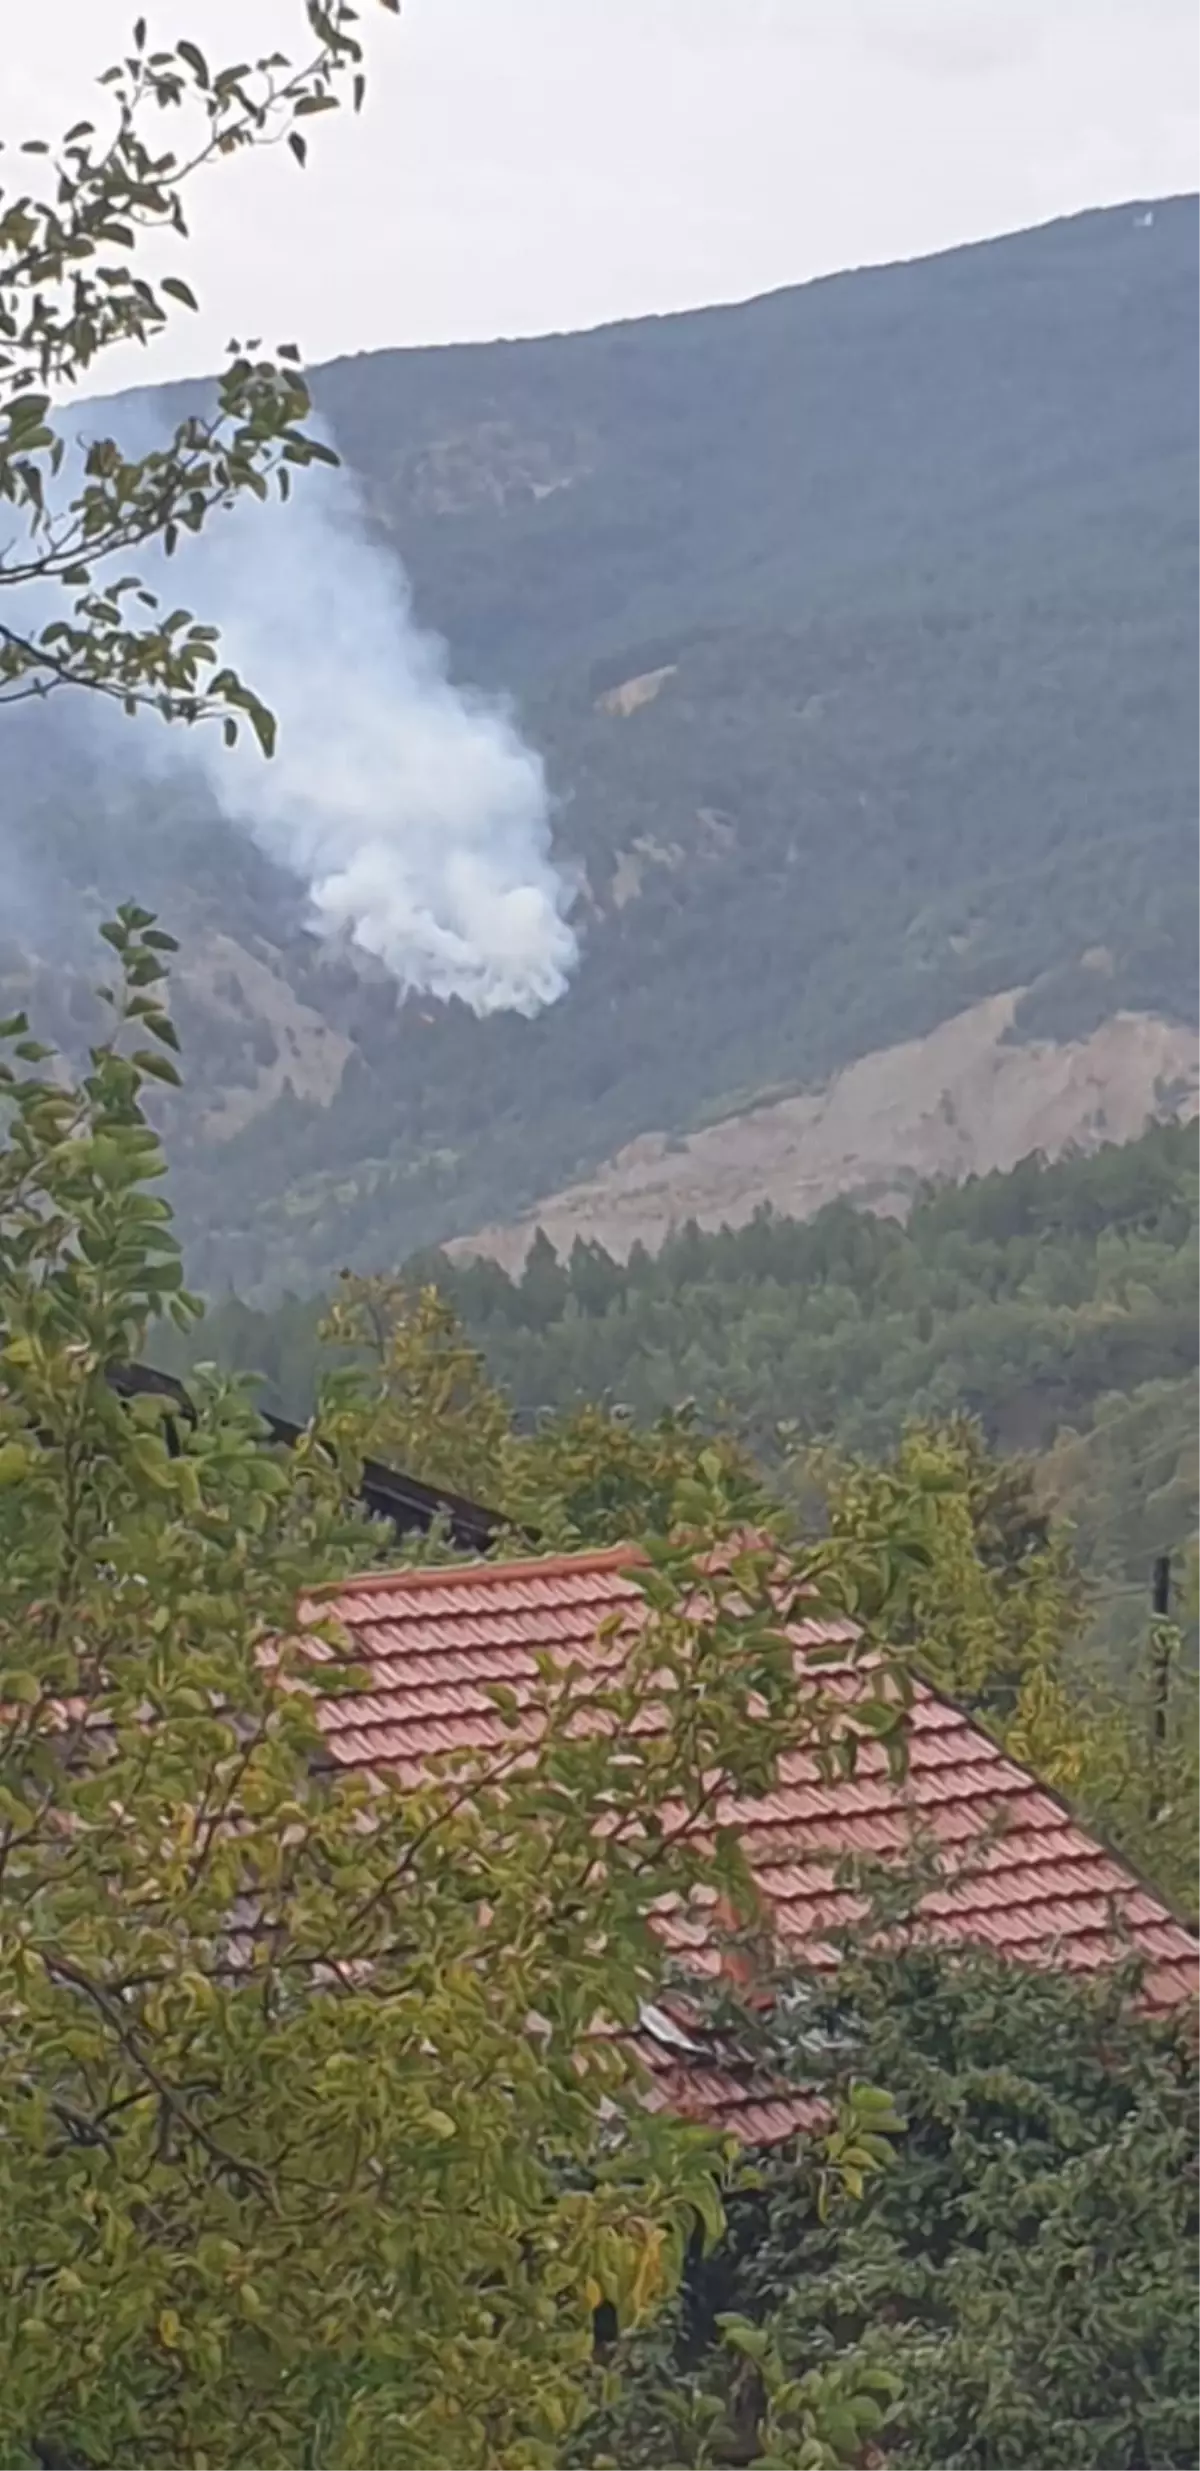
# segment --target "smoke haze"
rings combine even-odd
[[[149,716],[134,726],[112,710],[96,715],[100,761],[165,779],[181,770],[202,776],[223,814],[308,887],[314,926],[342,934],[386,965],[403,989],[460,998],[479,1014],[507,1010],[530,1015],[563,993],[578,950],[566,913],[570,896],[551,859],[549,801],[542,765],[504,708],[453,685],[442,641],[417,626],[400,563],[368,538],[355,485],[346,473],[317,466],[298,474],[287,504],[243,498],[232,512],[214,514],[201,536],[184,535],[173,559],[138,557],[140,575],[168,607],[182,605],[221,630],[219,660],[234,667],[277,716],[277,750],[267,761],[248,730],[227,750],[218,724],[165,729]],[[113,431],[127,454],[145,451],[148,409],[128,399],[95,417],[77,414],[79,432]]]

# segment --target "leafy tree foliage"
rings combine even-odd
[[[273,720],[252,689],[219,662],[217,632],[183,609],[165,610],[128,564],[150,542],[171,552],[181,530],[195,531],[245,491],[264,498],[273,483],[286,496],[293,469],[333,456],[302,424],[311,406],[293,346],[264,359],[257,344],[234,348],[211,413],[186,415],[163,448],[132,459],[110,435],[75,446],[70,422],[52,407],[116,344],[153,341],[176,308],[197,306],[188,285],[177,274],[147,281],[142,250],[155,233],[186,239],[188,187],[206,167],[251,148],[283,141],[303,164],[306,121],[364,93],[356,10],[344,0],[303,0],[307,56],[295,63],[279,52],[211,67],[194,41],[151,51],[145,20],[136,25],[130,52],[101,77],[96,120],[80,118],[54,149],[36,137],[19,148],[32,189],[0,195],[0,496],[17,534],[0,552],[0,586],[23,592],[0,627],[0,703],[27,701],[68,683],[187,722],[219,716],[231,741],[243,714],[269,752]],[[155,142],[172,117],[181,130],[176,149]]]
[[[434,1286],[415,1288],[399,1280],[368,1281],[345,1276],[322,1327],[323,1344],[367,1372],[371,1438],[376,1454],[400,1468],[422,1469],[422,1479],[489,1503],[501,1501],[502,1465],[510,1434],[510,1415],[502,1398],[489,1382],[482,1356],[466,1337],[451,1307]]]
[[[764,2157],[759,2190],[736,2199],[725,2246],[694,2265],[669,2318],[632,2340],[617,2396],[578,2441],[579,2461],[741,2463],[756,2458],[785,2401],[779,2461],[814,2465],[834,2459],[798,2425],[798,2390],[820,2384],[856,2404],[827,2412],[822,2441],[842,2431],[848,2457],[927,2471],[1022,2471],[1032,2463],[1077,2471],[1189,2471],[1197,2456],[1196,2354],[1197,2118],[1193,2064],[1176,2033],[1131,2014],[1128,1980],[1099,1985],[1008,1965],[989,1952],[951,1953],[908,1940],[886,1954],[848,1945],[836,1979],[795,1978],[776,2009],[769,2040],[779,2062],[807,2081],[859,2071],[888,2085],[904,2122],[892,2167],[871,2182],[861,2206],[819,2211],[819,2159],[800,2145]]]
[[[1028,1676],[1060,1664],[1081,1624],[1082,1592],[1072,1560],[1037,1504],[1029,1468],[989,1453],[978,1426],[961,1417],[938,1429],[911,1425],[894,1456],[881,1466],[819,1455],[808,1463],[810,1475],[819,1485],[831,1531],[846,1540],[869,1532],[882,1503],[916,1499],[926,1551],[925,1564],[917,1577],[905,1624],[906,1642],[918,1650],[930,1680],[982,1713],[1011,1718]]]
[[[508,1475],[515,1504],[564,1544],[615,1544],[631,1533],[657,1533],[669,1526],[679,1487],[693,1479],[698,1466],[718,1468],[722,1490],[737,1524],[752,1527],[766,1525],[776,1534],[787,1534],[790,1525],[784,1505],[766,1485],[746,1452],[729,1436],[705,1434],[692,1409],[666,1410],[645,1429],[594,1405],[544,1420],[529,1436],[515,1436],[508,1453]]]
[[[345,1274],[313,1337],[312,1318],[303,1308],[299,1316],[306,1361],[319,1385],[321,1365],[351,1374],[351,1430],[376,1456],[497,1509],[507,1523],[498,1551],[521,1550],[521,1531],[534,1532],[543,1548],[601,1547],[669,1531],[681,1486],[698,1481],[703,1467],[718,1477],[731,1518],[746,1527],[768,1523],[776,1534],[789,1529],[787,1509],[735,1439],[705,1431],[692,1407],[664,1411],[648,1428],[596,1404],[522,1426],[439,1288],[402,1277],[367,1279]],[[186,1360],[208,1338],[222,1339],[228,1326],[240,1326],[236,1306],[227,1320],[219,1314],[174,1350],[158,1331],[158,1352]],[[337,1383],[324,1379],[320,1430],[327,1441],[338,1437]]]
[[[468,1789],[450,1768],[411,1791],[321,1761],[320,1702],[348,1679],[336,1637],[311,1626],[313,1584],[378,1551],[347,1512],[355,1429],[346,1378],[296,1453],[273,1455],[243,1395],[201,1383],[189,1424],[152,1398],[121,1406],[106,1369],[140,1351],[153,1312],[191,1313],[144,1098],[176,1070],[162,984],[168,938],[132,909],[107,930],[121,972],[110,1025],[80,1082],[14,1019],[0,1073],[0,1791],[0,2454],[11,2464],[553,2464],[584,2404],[596,2308],[630,2326],[670,2294],[691,2236],[716,2237],[730,2160],[716,2138],[651,2116],[626,2035],[664,1970],[653,1911],[708,1872],[740,1910],[747,1880],[735,1843],[704,1857],[687,1828],[720,1788],[766,1789],[786,1746],[851,1765],[856,1726],[885,1727],[901,1758],[903,1702],[885,1661],[857,1713],[820,1689],[800,1697],[780,1612],[800,1584],[881,1609],[904,1558],[895,1537],[857,1558],[819,1547],[786,1569],[777,1551],[732,1539],[719,1457],[697,1465],[670,1540],[650,1541],[646,1625],[614,1674],[544,1675],[524,1703],[496,1694],[513,1739]],[[842,2175],[853,2113],[827,2157]],[[634,1725],[649,1700],[663,1710],[658,1732]]]

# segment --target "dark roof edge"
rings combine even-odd
[[[487,1554],[509,1524],[501,1514],[445,1489],[431,1486],[369,1458],[363,1462],[358,1498],[373,1516],[390,1521],[400,1532],[428,1532],[440,1521],[444,1522],[454,1543],[462,1549]],[[156,1395],[170,1399],[188,1420],[194,1419],[195,1407],[184,1384],[150,1366],[138,1365],[109,1367],[107,1379],[118,1396]],[[272,1442],[291,1448],[300,1440],[303,1428],[260,1407],[256,1408]]]

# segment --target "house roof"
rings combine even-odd
[[[834,1884],[832,1869],[847,1856],[901,1857],[912,1845],[914,1824],[944,1853],[949,1878],[923,1901],[925,1932],[948,1943],[977,1942],[1017,1959],[1095,1975],[1132,1946],[1146,1963],[1145,2004],[1165,2013],[1195,1998],[1200,1969],[1197,1941],[1155,1894],[1074,1820],[1064,1804],[1013,1761],[959,1708],[918,1683],[911,1712],[907,1778],[893,1783],[882,1744],[864,1739],[853,1778],[824,1779],[811,1756],[788,1754],[772,1793],[726,1801],[716,1817],[737,1827],[781,1952],[829,1968],[838,1960],[830,1938],[864,1911],[861,1899]],[[622,1651],[619,1629],[599,1642],[598,1627],[612,1613],[645,1616],[631,1552],[622,1549],[561,1558],[377,1573],[321,1591],[308,1610],[346,1629],[356,1661],[370,1670],[369,1688],[323,1703],[329,1757],[339,1765],[385,1770],[416,1784],[438,1753],[511,1748],[513,1737],[487,1693],[499,1683],[526,1694],[536,1679],[535,1657],[550,1650],[609,1665]],[[738,2069],[694,2025],[649,2013],[639,2046],[652,2074],[655,2103],[730,2126],[748,2142],[765,2142],[800,2125],[812,2106]],[[717,1977],[728,1965],[713,1898],[661,1916],[662,1935],[682,1964],[700,1976]],[[855,1638],[852,1624],[810,1620],[789,1625],[798,1650]],[[822,1681],[849,1694],[861,1685],[851,1663],[822,1667]],[[955,1863],[970,1853],[971,1873],[955,1877]],[[1000,1829],[980,1854],[981,1833]]]
[[[456,1546],[463,1552],[485,1553],[493,1546],[506,1524],[501,1515],[443,1488],[433,1487],[371,1459],[363,1462],[357,1498],[372,1516],[389,1522],[398,1533],[429,1533],[440,1521]],[[172,1399],[184,1420],[193,1419],[195,1411],[184,1384],[152,1367],[136,1365],[109,1368],[108,1383],[121,1398],[151,1395]],[[300,1426],[258,1408],[270,1442],[293,1448],[302,1436]]]

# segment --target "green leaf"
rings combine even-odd
[[[721,2329],[723,2340],[728,2347],[757,2362],[765,2358],[770,2346],[770,2337],[766,2331],[734,2313],[717,2314],[715,2321]]]
[[[41,1686],[35,1673],[22,1669],[4,1669],[0,1674],[0,1709],[4,1704],[29,1706],[36,1705],[42,1695]]]
[[[168,1086],[176,1088],[181,1085],[181,1077],[177,1068],[168,1057],[151,1050],[139,1049],[132,1052],[131,1062],[144,1075]]]
[[[863,2111],[894,2113],[895,2105],[893,2096],[883,2088],[855,2080],[851,2088],[851,2098],[856,2108]]]
[[[186,40],[180,40],[176,47],[179,55],[192,70],[198,84],[203,88],[207,88],[210,83],[209,71],[203,55],[195,44]]]
[[[256,700],[251,699],[247,707],[248,717],[263,754],[268,758],[274,755],[277,733],[276,719],[269,710]]]

